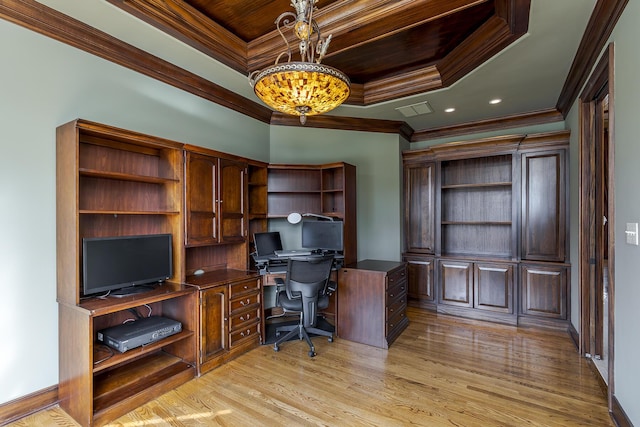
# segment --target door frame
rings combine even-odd
[[[591,295],[593,291],[590,280],[594,263],[590,249],[596,244],[597,234],[595,230],[603,219],[594,217],[592,208],[595,203],[595,190],[594,186],[596,169],[595,143],[599,126],[596,122],[596,107],[605,91],[608,95],[609,109],[608,180],[607,186],[608,196],[607,218],[608,222],[608,331],[608,371],[607,375],[608,405],[611,412],[614,393],[614,340],[615,288],[614,283],[615,269],[615,193],[614,158],[615,138],[614,115],[614,46],[611,42],[607,47],[587,83],[579,99],[580,129],[580,180],[579,225],[580,229],[579,244],[579,257],[580,329],[579,350],[582,356],[591,351],[594,314]]]

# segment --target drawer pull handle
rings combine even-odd
[[[244,285],[244,288],[245,290],[249,288],[248,287],[247,285]]]
[[[250,319],[250,315],[248,313],[246,316],[246,319],[245,318],[245,316],[241,316],[240,319],[241,320],[245,321],[245,320],[249,320]]]
[[[394,297],[394,294],[391,294],[388,296],[393,297]]]
[[[244,306],[249,304],[250,302],[250,301],[248,298],[245,303],[245,301],[240,301],[240,305]]]
[[[241,336],[243,337],[248,336],[250,335],[251,331],[250,329],[247,329],[246,332],[241,332]]]

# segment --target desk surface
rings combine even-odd
[[[376,271],[390,271],[396,268],[404,266],[407,263],[402,262],[383,260],[376,260],[368,259],[349,264],[342,268],[347,268],[363,270]]]

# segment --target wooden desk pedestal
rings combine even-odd
[[[407,296],[406,264],[402,262],[371,260],[365,260],[348,265],[339,271],[338,298],[338,325],[337,334],[340,338],[387,349],[409,324],[406,316]]]

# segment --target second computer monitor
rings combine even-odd
[[[343,251],[343,221],[302,221],[302,247],[308,249],[314,250],[318,249],[326,251]]]

